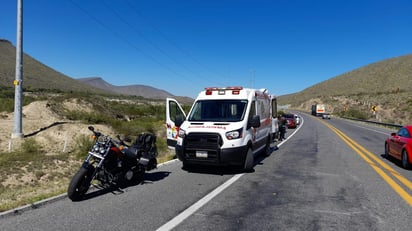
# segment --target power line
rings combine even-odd
[[[174,63],[183,67],[187,70],[193,73],[195,73],[188,67],[182,63],[177,61],[177,60],[172,57],[166,52],[149,39],[141,32],[134,26],[130,23],[116,11],[106,3],[106,1],[102,0],[104,1],[101,1],[105,7],[109,10],[119,19],[124,23],[134,30],[134,31],[138,33],[141,38],[142,38],[153,47],[156,49],[165,56],[167,57],[174,62]]]
[[[166,35],[145,17],[143,15],[138,9],[131,4],[129,0],[124,0],[135,13],[145,21],[149,26],[159,34],[161,35],[163,39],[167,41],[174,47],[198,65],[202,67],[204,69],[212,73],[217,76],[221,76],[220,75],[215,73],[213,72],[215,71],[211,70],[205,66],[199,61],[198,60],[183,49],[173,41],[169,39]]]
[[[130,46],[160,66],[161,66],[177,76],[179,76],[185,79],[191,81],[187,77],[182,74],[177,72],[168,66],[162,63],[155,58],[151,55],[143,51],[143,50],[136,46],[126,38],[120,34],[113,30],[108,26],[96,17],[89,13],[88,11],[72,0],[69,0],[72,4],[83,12],[93,20],[111,33],[116,37]]]

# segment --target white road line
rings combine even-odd
[[[185,210],[177,216],[157,229],[157,231],[165,231],[170,230],[174,228],[184,220],[193,214],[216,196],[226,189],[228,187],[235,182],[241,177],[245,174],[243,173],[241,174],[237,174],[231,178],[207,195]]]
[[[361,128],[367,130],[382,134],[390,136],[389,135],[390,133],[399,130],[397,129],[388,129],[390,130],[389,132],[385,132],[377,130],[370,128],[367,127],[371,127],[371,124],[369,124],[362,122],[357,123],[357,121],[350,120],[346,119],[342,119],[340,118],[338,119],[345,120],[346,120],[352,123],[353,125],[353,126]]]
[[[390,132],[388,132],[388,133],[377,130],[370,128],[364,127],[366,126],[362,126],[355,124],[353,126],[361,128],[367,130],[378,133],[382,134],[387,135],[389,136]]]
[[[208,194],[191,206],[169,221],[157,229],[157,231],[168,231],[174,228],[182,222],[187,218],[193,214],[216,196],[226,189],[227,188],[232,184],[242,177],[245,173],[241,173],[243,174],[237,174],[218,187]],[[287,138],[277,145],[278,147],[282,145],[285,141],[292,137],[302,126],[304,121],[302,117],[301,116],[302,120],[301,125],[290,135]]]

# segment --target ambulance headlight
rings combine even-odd
[[[227,132],[226,133],[226,138],[229,140],[235,139],[242,138],[242,128],[240,129]]]
[[[185,130],[181,129],[179,129],[178,134],[178,135],[180,138],[184,138],[185,136]]]

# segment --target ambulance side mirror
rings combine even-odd
[[[177,115],[175,121],[175,126],[180,127],[183,123],[185,119],[186,118],[182,115]]]
[[[255,117],[254,115],[250,121],[249,119],[248,125],[247,129],[248,127],[248,129],[252,127],[255,128],[256,128],[260,127],[261,123],[260,122],[260,117],[259,115],[255,115]]]

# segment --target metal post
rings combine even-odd
[[[23,52],[22,51],[22,22],[23,24],[22,15],[23,7],[22,0],[17,0],[17,29],[16,52],[16,74],[15,72],[16,77],[14,81],[15,91],[15,95],[14,118],[14,130],[11,138],[23,138],[22,127],[22,83],[23,61],[22,56]]]

